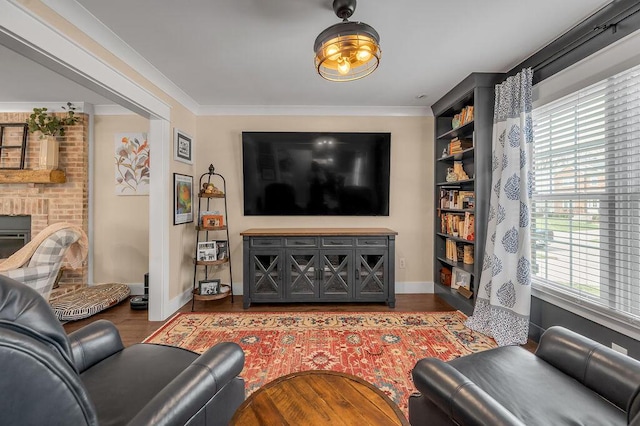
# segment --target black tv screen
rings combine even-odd
[[[242,132],[243,164],[244,215],[318,215],[389,216],[390,133],[322,133],[300,132]]]

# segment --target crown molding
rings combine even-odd
[[[46,5],[55,11],[99,44],[112,53],[161,90],[181,104],[191,112],[196,115],[199,106],[197,102],[187,94],[136,51],[119,37],[110,29],[75,0],[40,0]]]
[[[264,105],[254,106],[234,105],[222,106],[211,105],[207,106],[200,106],[197,112],[197,116],[240,116],[244,115],[251,116],[361,116],[395,116],[399,117],[406,116],[434,116],[430,107],[412,107],[408,106],[404,107],[392,106],[331,106],[277,105]]]
[[[5,103],[0,102],[0,112],[9,113],[33,112],[33,108],[47,108],[48,112],[64,112],[61,106],[66,106],[67,101],[63,101],[59,102],[3,102]],[[75,108],[77,113],[84,113],[87,108],[86,107],[84,102],[71,102]]]

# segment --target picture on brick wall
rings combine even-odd
[[[150,171],[149,148],[146,133],[120,133],[115,135],[115,189],[116,195],[128,196],[143,195],[149,195]]]

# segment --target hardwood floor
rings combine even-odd
[[[277,304],[254,304],[245,311],[242,306],[242,296],[235,296],[233,305],[229,298],[218,301],[196,301],[194,311],[199,312],[316,312],[324,311],[343,312],[386,312],[419,311],[430,312],[454,310],[448,303],[433,294],[398,294],[396,298],[396,307],[392,309],[383,303],[347,303],[333,304],[321,303],[309,304],[305,303]],[[71,332],[98,319],[105,319],[114,323],[120,332],[125,346],[129,346],[142,341],[163,325],[165,321],[147,321],[147,310],[132,310],[127,299],[115,306],[84,320],[75,321],[63,324],[67,333]],[[179,312],[190,312],[192,306],[190,301],[179,310]]]
[[[341,312],[439,312],[456,310],[439,297],[433,294],[397,294],[396,299],[396,307],[392,309],[383,303],[351,303],[329,304],[325,303],[253,304],[247,311],[242,308],[242,296],[234,296],[234,304],[229,298],[218,301],[196,301],[194,311],[199,312],[320,312],[324,311]],[[131,310],[128,299],[119,304],[89,318],[64,324],[64,328],[68,333],[78,329],[98,319],[105,319],[114,323],[120,332],[124,345],[129,346],[142,341],[163,325],[167,321],[147,321],[147,310]],[[523,347],[534,352],[537,344],[531,340]],[[191,300],[181,308],[178,312],[191,312]]]

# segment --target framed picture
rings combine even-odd
[[[198,242],[197,253],[197,259],[200,261],[214,261],[218,260],[217,253],[218,253],[216,241],[210,241],[206,242]]]
[[[189,164],[193,164],[193,138],[180,130],[174,127],[174,160]]]
[[[173,174],[174,186],[174,225],[182,224],[186,223],[193,222],[193,177],[191,176],[175,173]]]
[[[210,279],[208,280],[203,280],[199,281],[199,295],[214,295],[219,293],[220,289],[220,285],[221,279]]]
[[[228,256],[227,240],[219,240],[215,242],[217,243],[216,244],[217,260],[223,260],[227,258]]]
[[[465,289],[470,290],[471,284],[471,274],[457,267],[453,267],[452,271],[451,282],[451,288],[456,289],[460,287],[467,288]]]
[[[202,218],[202,224],[203,228],[215,228],[224,226],[224,222],[223,217],[222,215],[203,215]]]

